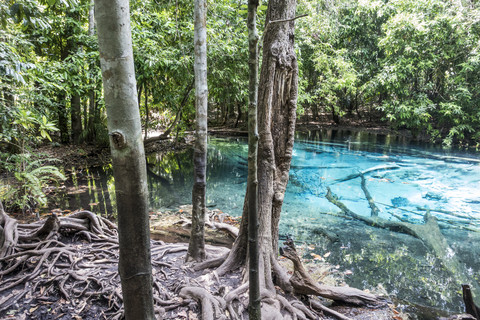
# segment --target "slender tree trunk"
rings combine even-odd
[[[146,84],[145,87],[144,93],[145,99],[145,117],[144,136],[144,140],[146,140],[148,136],[149,121],[149,117],[148,98],[148,87]]]
[[[65,93],[62,93],[58,95],[57,115],[58,123],[58,128],[60,132],[60,137],[61,143],[68,144],[69,140],[68,121],[66,105],[66,98]]]
[[[86,140],[92,143],[95,139],[95,131],[94,127],[96,111],[95,97],[95,93],[94,89],[90,89],[88,93],[89,100],[88,101],[88,117],[86,112],[85,115],[85,123],[84,127],[87,132]],[[89,8],[88,25],[88,35],[93,37],[95,33],[94,4],[94,0],[90,0]],[[92,62],[90,62],[89,69],[89,75],[90,75],[89,79],[91,86],[94,78],[93,71],[95,67]]]
[[[207,135],[207,104],[208,98],[207,75],[207,63],[206,22],[207,0],[195,0],[195,25],[194,35],[195,57],[194,67],[195,71],[195,91],[196,113],[196,140],[194,150],[194,182],[192,194],[192,228],[187,257],[187,261],[200,261],[205,259],[204,229],[206,209],[205,205],[206,181]]]
[[[238,102],[236,103],[237,111],[238,113],[235,121],[234,128],[237,128],[239,122],[242,117],[242,107],[241,109],[242,104]],[[258,72],[257,73],[258,75]]]
[[[71,101],[71,114],[72,139],[73,143],[78,144],[80,143],[81,135],[82,131],[81,110],[81,104],[80,95],[76,94],[72,96]]]
[[[256,16],[257,8],[259,4],[259,0],[249,0],[248,7],[248,15],[247,19],[249,46],[249,96],[248,119],[248,175],[247,180],[248,212],[248,228],[249,262],[249,319],[254,320],[261,320],[261,306],[259,268],[258,241],[258,210],[257,193],[258,189],[257,168],[258,135],[257,120],[258,71],[258,35],[256,25]],[[240,106],[239,108],[239,117],[240,115]]]
[[[175,117],[173,122],[171,123],[167,129],[162,135],[162,137],[168,137],[175,127],[179,120],[180,120],[183,109],[187,103],[188,102],[188,98],[193,88],[194,82],[193,80],[187,87],[185,93]]]
[[[101,66],[104,86],[105,102],[107,110],[107,119],[114,172],[118,217],[120,255],[119,260],[119,272],[121,280],[125,313],[126,319],[154,319],[152,284],[148,206],[148,192],[146,166],[136,88],[128,0],[95,0],[95,17],[97,23]]]

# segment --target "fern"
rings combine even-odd
[[[58,168],[52,165],[42,165],[47,161],[52,163],[54,159],[40,160],[29,161],[24,170],[20,172],[13,172],[12,178],[3,182],[0,191],[0,198],[10,210],[32,211],[39,206],[46,206],[48,199],[43,189],[52,183],[59,183],[67,178],[60,172]],[[25,162],[25,159],[15,158],[16,162]],[[12,166],[17,168],[20,166]]]

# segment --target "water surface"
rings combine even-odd
[[[296,140],[289,182],[282,212],[280,231],[282,237],[288,234],[299,244],[309,244],[305,258],[323,259],[337,267],[337,272],[346,274],[346,283],[364,289],[373,289],[379,285],[392,295],[409,302],[454,312],[463,312],[460,282],[467,282],[478,288],[480,275],[480,156],[474,153],[439,149],[430,145],[415,145],[402,138],[357,132],[325,130],[299,134]],[[247,178],[247,145],[245,139],[237,138],[222,139],[209,138],[207,184],[207,205],[236,216],[241,216]],[[193,180],[192,150],[181,152],[147,156],[151,210],[156,211],[177,210],[179,206],[190,203]],[[380,210],[379,216],[384,219],[422,224],[427,210],[436,217],[449,246],[448,257],[440,257],[420,240],[408,235],[368,226],[358,221],[338,216],[340,210],[325,198],[328,186],[351,211],[370,217],[371,210],[362,188],[358,174],[363,172],[369,192]],[[77,185],[83,180],[90,184],[84,191],[69,196],[69,208],[83,207],[104,214],[111,214],[114,208],[113,181],[111,167],[95,168],[76,175]],[[455,261],[455,273],[441,261]],[[478,297],[480,292],[473,291]]]

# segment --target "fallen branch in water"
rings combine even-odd
[[[395,221],[387,220],[378,216],[378,212],[375,203],[368,190],[363,174],[358,175],[362,178],[362,188],[371,208],[371,217],[358,214],[351,210],[343,203],[339,199],[336,195],[332,193],[331,189],[327,186],[327,191],[326,198],[341,210],[343,215],[347,216],[355,220],[360,221],[371,227],[386,229],[393,231],[410,235],[422,241],[425,246],[440,260],[443,265],[452,275],[458,283],[466,283],[472,281],[466,275],[468,274],[464,265],[460,263],[456,256],[451,254],[453,251],[448,244],[440,229],[436,218],[427,211],[423,217],[425,222],[422,224],[415,224],[403,221]],[[478,290],[479,286],[473,281],[473,286]]]

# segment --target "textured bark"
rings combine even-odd
[[[147,140],[148,136],[149,120],[149,116],[148,97],[148,87],[149,86],[145,85],[145,117],[144,136],[144,140]],[[140,97],[138,100],[140,101]]]
[[[293,147],[296,112],[298,69],[294,46],[294,20],[287,20],[295,18],[296,0],[283,1],[277,0],[269,0],[266,22],[268,21],[264,34],[263,51],[263,60],[260,78],[258,98],[258,120],[259,132],[258,155],[258,189],[259,233],[260,263],[264,265],[265,287],[272,290],[271,265],[271,258],[275,259],[278,246],[278,229],[280,214],[287,183]]]
[[[88,101],[88,112],[83,114],[85,118],[84,123],[85,121],[84,127],[87,132],[86,139],[87,141],[92,142],[95,140],[95,131],[94,127],[96,111],[95,92],[92,88],[88,93],[89,100]],[[88,36],[95,36],[94,0],[90,0],[89,6],[88,27]],[[90,82],[94,81],[94,75],[92,74],[94,69],[94,65],[90,64],[89,69],[90,78],[89,80]]]
[[[73,143],[78,144],[80,143],[81,135],[82,131],[81,112],[81,102],[79,94],[75,94],[71,99],[71,119],[72,135],[72,139]]]
[[[105,0],[95,0],[95,15],[98,31],[99,45],[109,134],[114,172],[118,217],[119,243],[120,254],[119,259],[119,272],[121,280],[126,319],[154,319],[152,287],[152,273],[150,251],[148,204],[148,194],[145,157],[144,153],[135,79],[133,55],[129,14],[129,4],[128,0],[109,1]]]
[[[187,256],[187,261],[201,261],[205,259],[205,251],[204,232],[206,208],[205,206],[206,174],[207,138],[207,107],[208,89],[207,85],[206,18],[207,5],[206,0],[195,0],[195,26],[194,35],[195,57],[194,67],[195,75],[195,92],[196,114],[196,138],[194,150],[194,184],[192,194],[192,229]]]
[[[293,146],[296,111],[297,87],[297,63],[294,48],[294,21],[296,4],[295,0],[282,1],[276,0],[271,0],[268,5],[267,24],[263,45],[263,61],[258,94],[258,108],[257,112],[259,136],[257,157],[258,203],[259,263],[259,272],[261,287],[274,291],[272,272],[277,276],[276,280],[285,291],[292,291],[286,276],[278,265],[275,253],[278,247],[278,226],[283,198],[287,183]],[[228,257],[222,265],[216,270],[218,275],[222,275],[228,271],[245,265],[246,259],[246,249],[248,242],[248,199],[249,189],[245,200],[239,234]]]
[[[257,194],[258,190],[257,167],[258,138],[257,115],[258,75],[258,35],[256,25],[256,15],[258,4],[258,0],[249,0],[248,7],[248,16],[247,20],[249,44],[249,96],[248,119],[248,176],[247,180],[248,208],[248,228],[249,262],[249,319],[256,320],[261,320],[261,306],[259,270],[258,237],[258,207]]]

